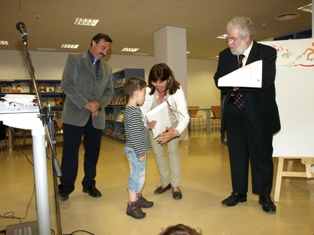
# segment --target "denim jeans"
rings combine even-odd
[[[145,160],[141,162],[137,158],[133,148],[125,147],[124,148],[124,152],[128,158],[130,170],[130,177],[129,177],[127,186],[128,190],[129,190],[133,192],[139,193],[141,192],[145,182],[146,166],[146,157],[145,155]]]

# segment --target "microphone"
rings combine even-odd
[[[16,27],[18,31],[19,31],[22,37],[22,39],[24,43],[25,44],[28,38],[28,34],[26,30],[26,25],[22,22],[20,22],[16,24]]]

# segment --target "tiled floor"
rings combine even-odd
[[[128,175],[128,162],[123,153],[123,145],[119,143],[104,137],[102,142],[101,153],[97,170],[97,186],[104,196],[95,199],[82,192],[81,181],[83,176],[82,169],[82,157],[75,189],[67,202],[60,201],[61,215],[61,225],[63,234],[69,234],[76,230],[85,230],[98,235],[155,235],[169,225],[183,223],[202,230],[203,234],[228,235],[275,234],[296,235],[314,235],[314,182],[305,178],[292,178],[289,183],[283,179],[280,202],[276,203],[277,209],[277,214],[266,214],[258,203],[258,196],[248,192],[248,201],[231,208],[222,206],[221,201],[231,193],[229,163],[226,145],[220,144],[220,132],[207,133],[202,130],[192,130],[189,135],[190,139],[190,144],[184,143],[180,145],[182,164],[182,187],[183,199],[178,201],[173,199],[170,190],[161,195],[154,195],[153,191],[160,183],[155,162],[152,153],[148,154],[146,183],[143,190],[143,195],[149,200],[155,201],[154,207],[144,210],[147,214],[146,218],[137,221],[125,214],[127,198],[126,186]],[[19,223],[19,220],[2,218],[4,216],[26,217],[22,222],[37,220],[34,196],[27,211],[28,204],[34,188],[33,169],[21,152],[14,149],[11,153],[5,146],[0,153],[0,216],[0,230],[5,229],[7,225]],[[48,160],[51,221],[51,229],[57,230],[51,171],[51,162]],[[28,157],[32,159],[32,151],[29,139],[24,151]],[[57,146],[58,158],[61,159],[62,138],[58,137],[59,142]],[[303,165],[296,161],[293,168],[302,170]],[[274,159],[276,169],[278,160]],[[88,234],[82,232],[74,234]]]

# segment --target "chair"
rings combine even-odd
[[[197,109],[199,109],[199,106],[188,106],[189,114],[190,112],[191,124],[192,124],[191,127],[195,125],[195,121],[197,118],[199,127],[200,129],[201,122],[200,122],[202,119],[202,125],[204,125],[204,120],[202,115],[197,115],[198,111]]]
[[[213,116],[211,118],[211,122],[212,130],[216,129],[214,128],[218,129],[220,128],[221,116],[221,106],[211,106],[211,108]]]
[[[55,133],[62,133],[63,131],[62,115],[62,111],[58,111],[59,115],[59,117],[58,119],[55,115],[53,118],[55,124],[54,127],[55,127],[54,129]]]
[[[3,123],[4,122],[0,121],[0,150],[2,150],[2,145],[1,141],[4,140],[5,142],[6,145],[6,132],[7,126],[3,125]]]

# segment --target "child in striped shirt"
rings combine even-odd
[[[139,219],[144,218],[147,214],[140,209],[153,207],[154,203],[145,199],[141,193],[145,181],[146,161],[146,152],[151,150],[149,139],[148,130],[145,117],[143,115],[139,107],[144,103],[146,91],[146,83],[141,77],[131,77],[124,85],[124,92],[127,96],[128,102],[125,108],[124,121],[126,137],[126,142],[124,146],[124,152],[128,158],[130,169],[130,174],[127,185],[129,201],[127,204],[126,214],[134,218]]]

